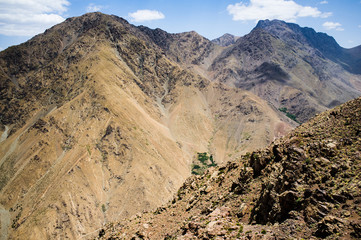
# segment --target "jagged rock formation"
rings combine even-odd
[[[191,173],[191,165],[198,152],[208,152],[218,164],[270,143],[275,138],[286,134],[295,124],[265,101],[250,92],[214,82],[186,68],[189,64],[198,64],[202,58],[213,56],[220,48],[194,32],[171,35],[162,31],[133,26],[123,19],[98,13],[91,13],[77,18],[70,18],[23,44],[6,49],[0,53],[0,120],[1,134],[0,157],[0,197],[2,226],[0,231],[13,239],[86,238],[109,221],[131,216],[143,210],[154,208],[168,201]]]
[[[361,237],[361,178],[360,174],[361,162],[361,120],[361,97],[317,116],[299,127],[285,137],[276,141],[267,148],[247,154],[238,160],[229,162],[224,166],[210,170],[202,176],[189,178],[178,191],[172,201],[153,212],[140,214],[130,219],[108,225],[98,233],[100,239],[265,239],[313,239],[317,238],[336,239],[357,239]]]
[[[225,34],[218,38],[212,40],[212,42],[220,46],[225,47],[229,46],[230,45],[234,44],[239,37],[233,35],[228,33]]]

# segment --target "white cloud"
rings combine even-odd
[[[358,25],[359,28],[361,28],[361,25]]]
[[[50,0],[52,1],[44,0],[0,0],[0,34],[11,36],[32,36],[42,32],[46,29],[65,20],[61,15],[62,14],[67,11],[67,7],[71,4],[66,0]]]
[[[328,1],[321,1],[320,4],[328,4]]]
[[[304,17],[319,17],[324,18],[328,17],[333,13],[323,13],[314,7],[306,6],[302,6],[296,3],[292,0],[250,0],[250,2],[248,5],[242,2],[233,5],[231,4],[227,6],[227,10],[229,14],[233,16],[234,21],[241,20],[245,21],[250,20],[275,19],[283,20],[293,22],[295,22],[297,18]]]
[[[158,11],[154,10],[148,10],[144,9],[146,10],[137,10],[136,12],[130,13],[128,14],[131,19],[131,21],[136,22],[141,22],[155,20],[163,19],[165,18],[164,14]]]
[[[345,29],[343,29],[341,24],[337,22],[327,22],[323,23],[323,25],[326,29],[331,30],[343,31]]]
[[[100,5],[96,5],[93,3],[91,3],[87,6],[86,11],[89,12],[97,12],[104,8],[104,6]]]

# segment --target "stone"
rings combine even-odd
[[[328,215],[325,217],[318,223],[316,233],[315,231],[315,236],[323,238],[325,238],[333,234],[335,234],[339,232],[340,231],[339,226],[343,224],[343,221],[340,219],[336,217],[329,215]]]
[[[209,236],[221,236],[226,234],[226,230],[224,228],[223,230],[224,223],[222,221],[218,220],[219,221],[211,221],[207,226],[206,230]]]

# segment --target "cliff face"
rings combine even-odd
[[[276,141],[268,147],[243,156],[236,161],[230,161],[224,166],[211,169],[202,176],[189,178],[178,191],[172,201],[152,212],[144,213],[126,221],[109,224],[98,233],[100,239],[118,238],[169,239],[206,239],[211,238],[234,239],[281,239],[285,238],[308,239],[314,238],[333,239],[340,237],[344,239],[357,239],[361,237],[361,217],[360,170],[361,166],[360,135],[361,97],[317,116],[294,130],[285,137]]]
[[[0,180],[0,200],[1,208],[2,232],[11,238],[43,239],[48,238],[77,238],[84,237],[102,227],[105,223],[133,215],[143,210],[154,208],[168,201],[191,173],[192,165],[199,153],[211,154],[218,164],[270,143],[275,137],[284,136],[295,124],[258,97],[250,92],[212,81],[184,67],[190,64],[194,64],[204,57],[210,56],[217,47],[194,32],[170,35],[160,30],[149,30],[131,25],[123,19],[98,13],[92,13],[76,18],[71,18],[23,44],[0,52],[0,107],[1,111]],[[199,48],[199,55],[193,54]]]

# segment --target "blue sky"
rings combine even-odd
[[[259,19],[279,19],[296,23],[303,27],[311,27],[320,32],[324,32],[334,37],[341,46],[348,48],[361,45],[361,0],[274,0],[202,0],[184,0],[180,1],[162,0],[49,0],[0,0],[0,51],[12,45],[16,45],[29,39],[33,36],[62,21],[69,17],[79,16],[87,12],[98,11],[108,14],[113,14],[124,18],[134,25],[143,25],[153,28],[160,28],[168,32],[175,33],[193,30],[210,39],[214,39],[226,33],[242,36],[250,32]]]

